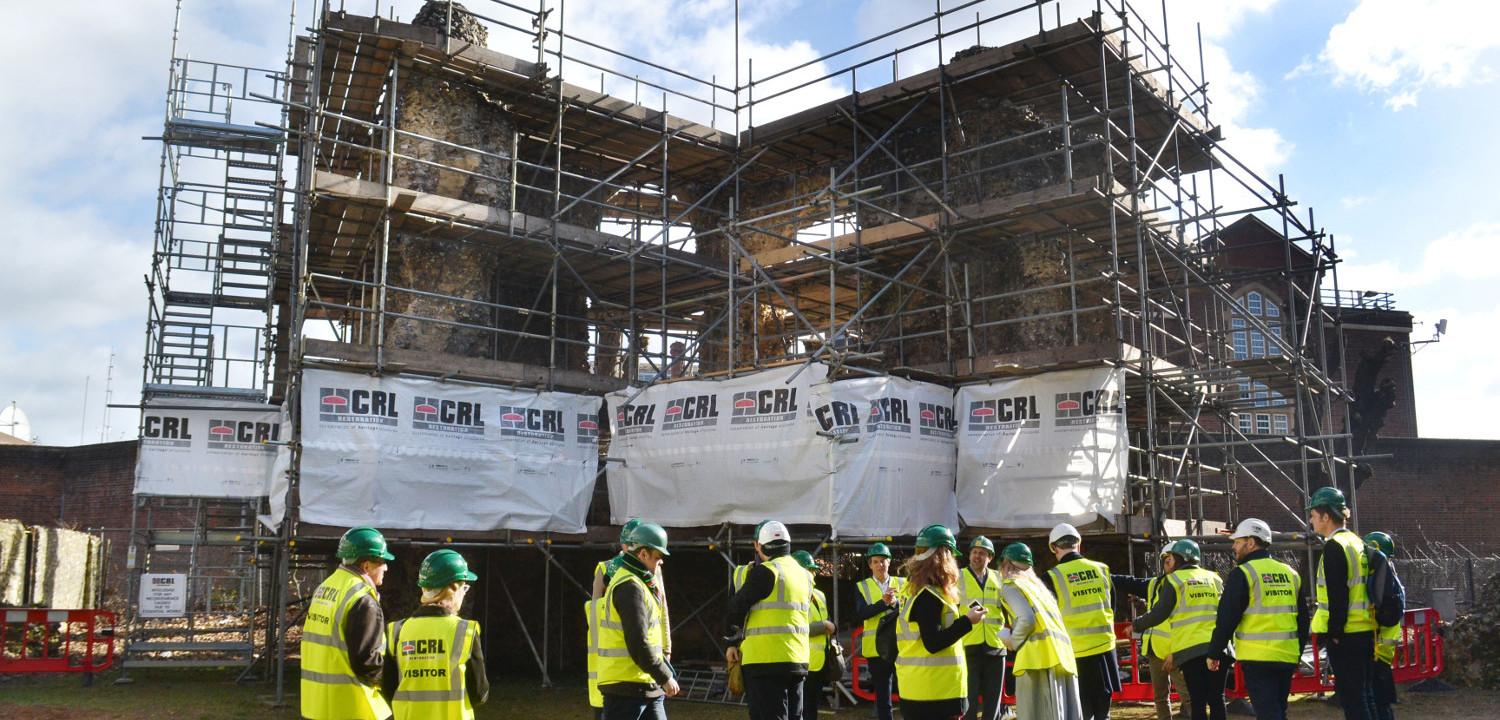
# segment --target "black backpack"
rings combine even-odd
[[[1367,549],[1366,553],[1369,563],[1369,573],[1366,579],[1367,594],[1370,602],[1375,611],[1375,620],[1380,627],[1388,627],[1400,625],[1403,620],[1405,609],[1405,591],[1394,566],[1386,555],[1378,549]]]
[[[877,656],[884,662],[893,665],[896,661],[898,653],[897,644],[897,625],[900,609],[898,604],[896,609],[889,611],[882,615],[877,626],[875,644]]]

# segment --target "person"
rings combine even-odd
[[[346,531],[339,541],[335,554],[342,563],[317,587],[309,603],[301,641],[301,715],[312,720],[383,720],[391,716],[391,709],[379,690],[384,658],[384,621],[378,593],[388,562],[394,559],[381,532],[371,527],[357,527]]]
[[[1171,635],[1171,624],[1169,618],[1140,634],[1140,656],[1147,659],[1157,720],[1173,720],[1170,696],[1174,689],[1179,693],[1181,714],[1188,714],[1188,692],[1186,683],[1179,668],[1169,672],[1163,666],[1170,649]],[[1111,575],[1113,585],[1119,593],[1132,595],[1146,599],[1148,609],[1157,602],[1160,587],[1167,582],[1166,577],[1174,567],[1170,548],[1172,543],[1167,542],[1158,554],[1160,572],[1150,578],[1121,575]]]
[[[1115,650],[1113,584],[1109,568],[1106,564],[1085,558],[1082,554],[1081,534],[1072,524],[1062,523],[1053,528],[1049,536],[1049,546],[1058,562],[1042,579],[1056,598],[1071,641],[1077,665],[1080,700],[1085,720],[1108,720],[1113,694],[1121,689]]]
[[[669,352],[670,362],[667,368],[667,377],[671,379],[681,378],[686,376],[688,368],[688,364],[685,354],[686,349],[684,343],[680,341],[673,341],[669,347]]]
[[[800,720],[803,708],[803,687],[810,659],[807,628],[811,599],[811,577],[790,555],[791,535],[782,522],[767,520],[758,525],[755,532],[754,548],[761,561],[748,571],[743,585],[729,600],[728,613],[731,635],[725,657],[729,663],[741,662],[747,704],[751,720]]]
[[[813,583],[807,630],[809,649],[808,673],[803,690],[803,719],[810,720],[815,719],[824,686],[821,676],[827,661],[828,640],[834,635],[836,628],[829,620],[829,613],[825,594],[815,587],[815,577],[818,567],[813,555],[804,549],[791,553],[795,561],[809,573],[809,581]]]
[[[1202,552],[1196,542],[1188,539],[1174,541],[1168,550],[1173,557],[1174,568],[1159,591],[1157,602],[1142,616],[1133,621],[1133,630],[1141,632],[1166,620],[1171,622],[1171,645],[1162,667],[1169,671],[1180,666],[1189,690],[1190,717],[1194,720],[1225,720],[1225,707],[1223,695],[1227,668],[1221,663],[1208,664],[1208,653],[1223,584],[1219,575],[1199,567]]]
[[[880,659],[876,651],[876,636],[879,623],[884,615],[895,610],[898,597],[904,592],[906,579],[889,575],[889,568],[892,558],[890,550],[884,543],[875,542],[868,547],[865,554],[871,575],[857,584],[855,619],[862,623],[859,652],[866,660],[873,692],[875,696],[874,717],[878,720],[892,720],[891,698],[893,691],[894,669],[890,664]]]
[[[630,537],[634,529],[642,521],[638,518],[630,518],[622,527],[619,539],[619,552],[608,560],[596,563],[593,579],[592,598],[597,600],[602,597],[610,579],[622,560],[631,544]],[[670,612],[666,597],[663,563],[656,571],[654,588],[666,618],[665,626],[670,627]],[[664,656],[670,662],[672,651],[670,632],[665,637]]]
[[[1010,628],[1000,630],[1000,641],[1015,655],[1013,670],[1016,677],[1016,715],[1018,719],[1081,720],[1082,713],[1077,684],[1077,667],[1070,639],[1055,600],[1035,574],[1033,554],[1027,545],[1017,542],[1006,546],[1001,552],[1002,604],[1012,623]]]
[[[1001,601],[1001,581],[997,572],[989,567],[995,556],[995,546],[986,536],[976,536],[970,543],[968,557],[969,562],[962,572],[962,604],[966,607],[975,602],[980,603],[987,611],[986,617],[963,638],[967,672],[967,709],[964,715],[965,720],[973,720],[981,717],[985,720],[996,720],[1000,717],[1006,658],[1006,649],[999,639],[1000,630],[1005,624]]]
[[[1365,582],[1370,568],[1362,539],[1347,527],[1348,509],[1344,494],[1335,487],[1325,486],[1313,491],[1306,505],[1311,527],[1325,542],[1317,565],[1315,590],[1316,606],[1310,631],[1319,635],[1326,650],[1335,681],[1335,691],[1346,720],[1374,720],[1370,659],[1374,654],[1376,625]]]
[[[631,530],[627,552],[610,578],[600,610],[597,658],[599,692],[603,698],[603,717],[607,720],[665,720],[664,698],[678,695],[680,687],[664,654],[665,637],[669,634],[664,610],[655,588],[656,572],[669,553],[667,533],[660,525],[643,521]]]
[[[1393,674],[1393,664],[1396,652],[1403,639],[1402,623],[1389,626],[1380,626],[1377,631],[1371,669],[1372,695],[1375,720],[1395,720],[1394,706],[1398,701]],[[1394,542],[1390,535],[1384,532],[1377,531],[1367,534],[1364,538],[1367,548],[1382,553],[1389,564],[1393,562],[1395,551]],[[1389,571],[1394,572],[1393,566]]]
[[[487,701],[489,689],[480,639],[480,623],[458,617],[471,582],[479,580],[461,555],[452,549],[440,549],[428,555],[419,568],[420,607],[409,617],[389,624],[386,635],[386,654],[383,666],[382,693],[390,701],[395,720],[473,720],[475,707]]]
[[[598,678],[598,651],[600,643],[600,629],[598,623],[603,602],[602,598],[592,598],[584,603],[585,626],[586,662],[587,675],[586,680],[588,700],[593,713],[594,720],[603,720],[603,694],[599,691]]]
[[[972,604],[961,610],[957,603],[961,600],[960,574],[956,560],[957,542],[950,529],[942,525],[932,525],[923,529],[916,538],[914,554],[904,563],[908,582],[901,601],[896,629],[897,657],[894,664],[900,690],[901,715],[906,720],[957,720],[966,712],[968,687],[966,662],[962,641],[974,627],[981,627],[987,611],[981,603]]]
[[[1248,518],[1240,522],[1230,537],[1238,568],[1226,576],[1208,652],[1208,665],[1211,671],[1234,661],[1229,652],[1231,640],[1257,720],[1285,720],[1292,679],[1306,639],[1306,614],[1300,601],[1301,577],[1293,568],[1271,557],[1272,530],[1267,523],[1257,518]]]

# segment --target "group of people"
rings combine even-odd
[[[300,715],[313,720],[418,720],[474,717],[473,707],[485,703],[489,691],[478,622],[458,617],[470,583],[479,580],[460,553],[450,549],[440,549],[426,556],[419,569],[420,606],[410,617],[386,624],[377,591],[383,582],[388,562],[395,559],[381,533],[370,527],[356,527],[344,533],[336,549],[339,567],[317,587],[309,601],[301,642]]]
[[[1083,556],[1081,532],[1061,524],[1048,537],[1055,564],[1039,574],[1031,548],[1017,541],[999,550],[983,535],[971,539],[963,569],[958,542],[950,528],[936,524],[921,530],[899,577],[891,572],[892,554],[884,543],[873,543],[865,554],[871,574],[857,585],[855,619],[862,631],[857,650],[867,660],[876,720],[890,720],[895,692],[906,720],[1015,717],[1021,720],[1107,720],[1113,695],[1121,686],[1116,658],[1115,607],[1120,594],[1145,598],[1149,609],[1132,623],[1148,661],[1158,720],[1171,720],[1170,693],[1175,686],[1193,720],[1223,720],[1225,679],[1236,662],[1257,719],[1284,719],[1292,680],[1310,632],[1320,634],[1346,720],[1394,720],[1392,665],[1402,628],[1380,626],[1366,582],[1372,572],[1369,548],[1388,558],[1395,551],[1390,536],[1377,532],[1361,538],[1347,528],[1348,508],[1342,492],[1330,487],[1314,492],[1307,506],[1311,528],[1326,541],[1315,569],[1315,610],[1309,615],[1299,572],[1270,556],[1273,532],[1261,519],[1244,519],[1230,536],[1237,567],[1222,576],[1203,568],[1199,544],[1183,538],[1161,548],[1161,573],[1148,579],[1110,573],[1109,566]],[[470,718],[489,695],[478,623],[457,616],[470,584],[478,579],[458,552],[444,548],[425,557],[418,575],[422,606],[407,619],[385,624],[377,594],[392,556],[380,532],[366,526],[347,531],[336,550],[341,565],[317,589],[309,603],[302,641],[302,714],[309,718]],[[815,718],[836,633],[824,594],[815,587],[816,562],[810,552],[794,550],[785,524],[765,520],[754,531],[755,561],[733,569],[725,660],[740,673],[751,720]],[[592,597],[586,604],[589,700],[603,720],[665,720],[664,699],[682,692],[671,659],[671,632],[661,563],[670,553],[666,530],[654,523],[631,519],[621,530],[619,553],[595,567]],[[1001,706],[1010,682],[1015,708]]]

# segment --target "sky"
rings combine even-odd
[[[1493,118],[1499,117],[1500,3],[1444,0],[1167,0],[1168,35],[1181,62],[1197,75],[1197,33],[1201,31],[1213,121],[1223,126],[1229,150],[1269,179],[1284,173],[1290,195],[1335,238],[1341,288],[1393,292],[1398,306],[1416,317],[1412,340],[1431,340],[1438,320],[1449,321],[1442,341],[1418,346],[1414,357],[1420,434],[1427,437],[1500,438],[1500,425],[1489,421],[1490,402],[1499,400],[1500,312],[1500,205],[1494,171],[1500,164]],[[0,276],[0,404],[15,402],[28,414],[40,443],[62,445],[134,437],[136,412],[105,407],[106,376],[116,404],[138,401],[160,145],[145,138],[160,134],[172,36],[173,3],[166,0],[114,3],[59,0],[19,4],[0,31],[0,61],[11,70],[0,87],[0,201],[8,229]],[[805,64],[803,69],[756,86],[761,99],[797,83],[807,86],[758,108],[755,123],[848,93],[850,79],[823,75],[932,31],[917,27],[838,58],[819,59],[828,52],[932,15],[934,3],[915,0],[754,0],[741,8],[738,30],[742,80]],[[567,0],[566,32],[732,86],[736,69],[734,0]],[[184,0],[179,55],[263,67],[283,66],[289,27],[289,0]],[[1030,13],[983,25],[978,41],[999,45],[1035,31],[1037,18]],[[733,129],[726,114],[673,96],[668,111]],[[936,50],[915,49],[901,56],[897,69],[903,77],[936,63]],[[1043,22],[1069,21],[1094,9],[1092,0],[1064,0]],[[885,60],[863,67],[855,81],[862,88],[888,81],[893,70]],[[518,36],[494,37],[490,47],[523,58],[535,52]],[[383,0],[380,12],[409,20],[421,0]],[[571,82],[597,87],[598,72],[572,65],[563,71]],[[376,0],[332,0],[355,14],[370,14]],[[971,8],[985,16],[1020,3],[987,0]],[[632,98],[633,82],[605,79],[608,92]],[[672,87],[706,97],[707,85],[679,80]],[[297,29],[311,24],[307,0],[300,1]],[[1160,28],[1160,2],[1142,10]],[[658,92],[646,88],[641,101],[659,107]]]

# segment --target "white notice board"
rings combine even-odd
[[[139,596],[139,616],[149,618],[180,617],[186,615],[187,576],[184,574],[146,573],[142,575]]]

